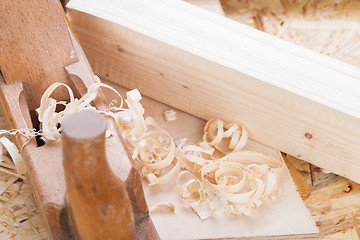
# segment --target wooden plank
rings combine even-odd
[[[71,24],[74,31],[79,39],[96,74],[129,88],[138,88],[144,94],[202,118],[208,119],[218,115],[228,121],[239,121],[249,129],[250,137],[273,148],[283,151],[360,183],[359,171],[360,139],[360,72],[357,68],[305,49],[225,18],[180,1],[159,0],[154,3],[144,0],[134,2],[129,0],[117,2],[106,1],[101,5],[95,0],[72,0],[68,5]]]
[[[151,217],[159,234],[162,239],[222,239],[226,238],[247,239],[282,239],[315,238],[318,233],[317,227],[301,199],[297,191],[288,171],[286,169],[281,176],[280,187],[284,194],[284,199],[266,202],[249,217],[241,216],[229,216],[220,208],[216,211],[214,216],[205,221],[201,221],[194,212],[185,207],[177,196],[176,178],[167,185],[149,186],[145,183],[143,185],[147,202],[150,208],[160,202],[171,202],[176,206],[175,214],[164,212],[157,212],[151,213]],[[189,142],[199,142],[202,138],[205,121],[162,103],[156,101],[145,96],[141,101],[145,110],[145,116],[152,116],[159,125],[170,133],[174,139],[187,138]],[[279,159],[281,158],[279,152],[261,144],[255,141],[250,140],[246,148],[274,156]],[[176,121],[166,121],[163,116],[163,112],[170,109],[176,111]],[[109,82],[104,82],[113,85],[124,97],[127,89],[120,87]],[[112,93],[104,91],[109,101],[117,97]]]

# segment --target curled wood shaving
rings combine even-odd
[[[230,212],[236,214],[243,214],[247,215],[251,213],[252,209],[258,207],[262,204],[263,199],[276,197],[277,192],[276,187],[278,180],[278,175],[281,169],[282,163],[273,158],[260,153],[247,151],[241,151],[229,154],[215,162],[204,166],[200,171],[203,182],[207,183],[210,189],[219,196]],[[245,186],[246,186],[248,190],[243,191]]]
[[[178,175],[177,182],[180,186],[178,189],[178,193],[180,198],[184,204],[188,205],[194,210],[201,220],[205,220],[211,216],[215,209],[211,203],[212,195],[210,191],[205,187],[203,183],[196,178],[191,172],[185,170]],[[189,179],[180,185],[181,180],[186,177],[187,175]]]
[[[100,87],[108,88],[117,94],[121,100],[120,106],[115,108],[114,103],[117,101],[113,101],[110,110],[115,111],[123,110],[122,106],[123,104],[123,100],[121,96],[114,88],[99,81],[98,77],[94,76],[95,83],[91,85],[88,89],[87,93],[79,99],[75,98],[73,93],[70,87],[62,83],[57,82],[53,84],[46,90],[41,99],[40,106],[36,111],[38,113],[38,117],[40,124],[40,128],[41,134],[43,138],[46,142],[56,141],[61,138],[60,130],[61,131],[60,125],[63,119],[67,116],[73,113],[80,111],[84,109],[95,109],[89,104],[97,97],[98,91]],[[58,88],[64,86],[68,91],[70,99],[68,103],[64,101],[57,101],[49,96]],[[59,104],[65,107],[65,109],[59,112],[56,112],[56,108]]]
[[[138,159],[138,161],[142,167],[142,174],[147,177],[150,185],[155,185],[160,183],[164,183],[169,181],[169,179],[179,172],[180,168],[180,163],[175,155],[177,150],[174,141],[169,133],[163,130],[154,122],[152,118],[147,118],[146,121],[147,125],[152,125],[157,129],[143,133],[137,140],[136,139],[133,157],[134,159]],[[163,172],[167,172],[164,175]]]
[[[152,213],[159,211],[169,211],[173,213],[175,212],[175,207],[172,203],[166,202],[161,202],[163,203],[159,203],[153,206],[149,209],[149,212]]]
[[[147,129],[143,116],[144,114],[144,109],[141,104],[140,101],[142,98],[140,92],[136,89],[135,89],[125,93],[127,94],[127,98],[125,101],[127,104],[132,117],[132,121],[134,122],[134,126],[138,133],[139,132],[145,132]]]
[[[24,137],[28,138],[32,138],[39,134],[36,130],[37,129],[21,128],[23,129],[18,129],[4,130],[0,130],[0,136],[6,135],[11,136],[13,136],[19,134]]]
[[[232,123],[228,124],[219,119],[210,119],[205,126],[204,133],[203,141],[208,143],[209,145],[214,147],[223,154],[241,150],[245,145],[247,141],[248,135],[246,129],[241,126],[240,124],[236,123]]]
[[[121,108],[121,109],[117,108],[115,111],[112,107],[110,112],[103,112],[104,114],[113,118],[118,124],[122,132],[123,136],[132,147],[134,147],[134,143],[139,136],[148,129],[143,116],[145,111],[139,101],[142,99],[140,92],[136,88],[126,93],[128,98],[124,101],[128,104],[128,109]]]
[[[42,132],[44,139],[50,141],[54,141],[60,139],[60,133],[58,129],[59,122],[66,112],[66,108],[62,111],[60,113],[56,113],[56,109],[57,105],[62,105],[66,106],[66,103],[63,101],[58,102],[54,99],[49,96],[59,87],[64,86],[68,91],[70,98],[70,103],[73,103],[75,100],[73,93],[70,87],[62,83],[56,82],[49,87],[44,93],[42,97],[40,103],[40,107],[36,111],[38,114],[38,119],[40,123],[40,128]]]
[[[207,142],[203,142],[198,145],[197,145],[190,143],[181,148],[181,146],[179,152],[179,156],[181,160],[182,167],[190,171],[197,172],[201,169],[200,168],[214,161],[214,157],[213,156],[215,149],[206,143]]]
[[[11,142],[8,138],[4,137],[3,136],[0,140],[1,145],[5,147],[12,159],[16,168],[17,173],[20,175],[22,175],[26,173],[26,168],[25,163],[18,149],[15,144]]]

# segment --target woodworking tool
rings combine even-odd
[[[94,82],[94,75],[80,46],[73,36],[68,26],[63,9],[58,1],[41,0],[37,1],[3,0],[0,4],[0,14],[2,18],[0,25],[0,67],[5,80],[1,82],[0,89],[1,110],[9,126],[13,128],[39,128],[39,124],[34,110],[39,106],[41,95],[53,82],[61,82],[70,86],[78,98],[85,94],[87,90]],[[68,211],[64,200],[66,185],[64,180],[74,177],[71,171],[63,171],[62,160],[62,142],[48,143],[40,147],[35,139],[29,141],[21,135],[17,135],[15,140],[26,162],[28,178],[34,192],[42,215],[46,223],[51,239],[74,239],[73,228],[69,222]],[[107,119],[107,128],[117,135],[105,140],[107,161],[110,169],[123,184],[127,191],[119,200],[120,205],[127,209],[127,217],[121,221],[128,223],[130,233],[134,225],[137,239],[157,239],[158,235],[151,221],[142,188],[140,175],[134,167],[129,157],[118,127],[113,120]],[[105,110],[107,106],[101,90],[92,104],[99,109]],[[59,100],[67,100],[68,96],[65,90],[55,90],[53,97]],[[72,161],[66,161],[72,156],[66,155],[64,159],[64,168],[68,169],[66,164]],[[67,185],[76,188],[66,190],[70,193],[77,190],[75,185]],[[124,193],[123,188],[119,187],[120,193]],[[94,179],[91,181],[98,181],[102,179]],[[73,200],[69,198],[71,206]],[[83,202],[84,206],[90,202]],[[73,152],[69,148],[69,153]],[[105,199],[111,195],[106,195]],[[79,226],[74,228],[79,230]]]

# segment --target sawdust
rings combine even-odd
[[[288,168],[293,177],[297,173],[301,173],[303,184],[310,188],[311,188],[310,195],[302,196],[305,203],[320,230],[320,239],[359,239],[360,237],[359,231],[360,223],[360,184],[358,184],[332,173],[323,172],[320,168],[314,168],[315,184],[311,187],[311,176],[310,172],[304,172],[301,163],[304,162],[300,160],[287,155],[285,159],[289,160],[289,157],[296,167]],[[297,186],[300,192],[299,184]]]
[[[320,53],[324,54],[353,65],[360,66],[360,1],[340,0],[274,0],[270,1],[252,0],[221,0],[226,16],[242,23],[246,24],[263,31]]]
[[[0,240],[10,239],[29,240],[33,240],[48,239],[48,235],[46,231],[45,226],[40,214],[28,181],[26,177],[17,177],[15,166],[5,152],[1,155],[0,168]],[[6,127],[2,117],[0,117],[0,129],[5,129]]]

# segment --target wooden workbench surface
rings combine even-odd
[[[302,1],[307,4],[292,4],[291,0],[257,1],[223,0],[222,5],[227,16],[244,23],[317,51],[327,54],[354,65],[360,66],[360,40],[359,27],[356,23],[356,16],[360,16],[359,8],[346,6],[348,1],[336,1],[337,7],[327,1]],[[326,173],[314,166],[290,156],[286,156],[288,167],[297,186],[299,192],[317,224],[320,230],[320,238],[325,239],[360,239],[360,185],[331,173]],[[0,239],[47,239],[48,237],[30,189],[27,179],[18,178],[0,171]],[[321,13],[330,23],[326,25],[319,21]],[[10,166],[7,158],[3,157],[4,162],[0,164],[0,168],[4,169],[2,165]],[[0,129],[6,128],[0,115]],[[331,9],[337,13],[331,15]]]

